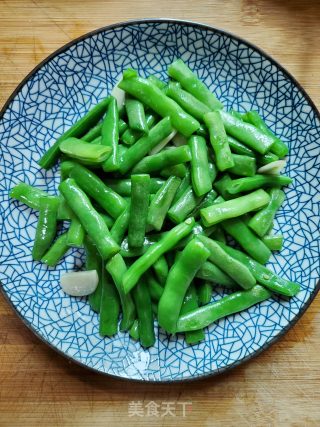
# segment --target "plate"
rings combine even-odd
[[[2,212],[2,221],[0,257],[0,277],[3,293],[27,326],[39,337],[53,348],[73,361],[101,373],[132,380],[162,382],[194,379],[219,373],[236,366],[258,354],[280,337],[299,319],[319,290],[318,276],[319,258],[319,141],[320,129],[319,114],[311,100],[294,78],[269,56],[256,47],[238,37],[208,26],[190,22],[157,19],[125,22],[99,29],[66,45],[51,55],[32,71],[16,89],[1,112],[0,131],[2,150],[0,177],[0,204]],[[63,262],[53,269],[32,261],[31,254],[38,214],[18,202],[10,200],[8,192],[20,180],[54,193],[60,180],[56,168],[46,171],[40,169],[36,163],[44,151],[49,148],[56,138],[95,104],[109,93],[120,77],[123,70],[129,67],[137,69],[143,75],[154,74],[165,79],[168,65],[178,57],[183,59],[216,94],[226,107],[242,110],[258,109],[267,123],[291,148],[286,171],[295,181],[286,191],[286,200],[275,220],[275,231],[281,231],[285,237],[283,250],[272,257],[269,264],[271,269],[285,277],[301,284],[301,292],[290,300],[274,297],[243,312],[218,321],[206,330],[206,340],[197,345],[189,347],[181,336],[169,336],[160,330],[156,331],[157,340],[154,346],[146,351],[126,334],[121,333],[111,338],[101,338],[98,333],[98,318],[84,298],[70,298],[60,290],[59,279],[61,272],[81,266],[84,257],[80,249],[70,251]],[[215,298],[220,298],[222,291],[218,291]]]

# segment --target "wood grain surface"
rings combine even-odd
[[[221,376],[195,382],[164,385],[154,385],[124,382],[95,374],[71,364],[33,336],[13,312],[4,299],[0,297],[0,427],[25,426],[182,426],[320,426],[320,296],[318,296],[301,320],[291,329],[287,335],[257,358]],[[96,28],[128,19],[148,17],[166,17],[188,19],[213,25],[241,36],[263,48],[292,73],[304,87],[318,107],[320,107],[319,73],[320,67],[320,1],[241,0],[224,1],[214,0],[105,0],[0,0],[0,104],[2,105],[20,81],[44,58],[62,45],[79,36]],[[150,401],[160,405],[158,414],[146,416]],[[141,402],[136,405],[144,410],[144,416],[130,416],[133,409],[133,402]],[[164,416],[167,401],[176,412]],[[182,402],[190,402],[184,417],[182,411]]]

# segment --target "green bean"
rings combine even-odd
[[[181,308],[180,315],[186,314],[195,309],[199,308],[197,290],[192,282],[187,291]],[[185,340],[187,344],[194,344],[204,340],[205,336],[203,329],[193,331],[189,331],[185,333]]]
[[[101,305],[101,299],[103,283],[102,278],[102,260],[98,251],[92,240],[87,236],[84,240],[85,255],[86,255],[85,263],[85,267],[87,271],[96,270],[99,276],[98,284],[94,292],[88,296],[88,301],[91,307],[95,312],[99,313]]]
[[[40,261],[44,263],[51,267],[54,267],[60,260],[67,251],[69,248],[67,244],[67,233],[64,233],[58,237],[50,248],[44,255]]]
[[[162,255],[153,265],[153,269],[158,280],[161,285],[164,285],[166,281],[168,275],[169,267],[168,269],[168,264],[164,255]]]
[[[221,118],[225,129],[228,134],[237,139],[244,144],[253,150],[261,154],[264,154],[271,149],[270,148],[276,139],[262,132],[254,126],[239,119],[224,111],[220,111]]]
[[[112,227],[114,224],[113,218],[107,214],[106,213],[98,212],[101,217],[105,223],[107,225],[108,229]]]
[[[239,196],[229,194],[228,190],[229,185],[233,182],[230,176],[226,173],[227,174],[224,174],[220,180],[214,182],[213,186],[217,191],[223,198],[223,199],[228,200],[235,198]],[[215,203],[218,203],[218,200],[216,199]]]
[[[102,264],[102,274],[100,279],[102,284],[101,289],[101,301],[100,305],[99,328],[99,334],[102,336],[111,336],[117,333],[118,329],[118,321],[120,309],[120,305],[119,296],[116,288],[110,276]]]
[[[167,167],[176,165],[187,162],[191,161],[191,155],[190,150],[188,146],[182,146],[180,147],[172,148],[165,150],[153,155],[145,157],[133,168],[132,173],[152,173],[160,171]]]
[[[267,135],[268,135],[273,138],[274,138],[274,143],[270,146],[270,151],[281,158],[288,154],[289,149],[288,148],[280,139],[276,137],[268,127],[263,120],[256,111],[250,111],[245,114],[243,118],[246,122],[250,123]]]
[[[125,103],[126,110],[129,124],[129,127],[133,130],[139,131],[143,133],[148,133],[149,129],[146,120],[144,108],[143,103],[138,100],[127,97]]]
[[[154,301],[158,302],[160,299],[164,289],[157,281],[153,276],[153,275],[147,272],[145,276],[147,282],[150,295],[153,301]]]
[[[230,114],[240,120],[243,121],[243,115],[239,112],[232,109],[232,110],[229,111],[229,115]]]
[[[169,117],[163,119],[153,127],[150,131],[148,135],[144,136],[137,141],[133,146],[131,146],[123,157],[120,166],[120,172],[123,174],[127,173],[133,167],[153,148],[161,141],[171,133],[173,129],[172,128]]]
[[[222,108],[222,104],[217,100],[215,96],[207,87],[204,83],[200,81],[197,77],[181,59],[178,59],[169,66],[168,71],[169,76],[178,81],[184,89],[210,108],[210,110],[216,110]]]
[[[259,165],[265,165],[275,161],[279,160],[279,157],[272,153],[270,152],[265,153],[267,154],[261,155],[257,154],[256,156],[256,160]]]
[[[130,293],[125,293],[122,280],[127,271],[126,265],[123,259],[120,254],[116,254],[107,262],[106,267],[107,270],[111,275],[119,294],[122,310],[122,319],[120,325],[120,330],[123,331],[129,330],[133,323],[135,319],[135,307]]]
[[[205,327],[213,323],[222,318],[246,309],[254,305],[267,299],[271,296],[270,292],[259,285],[255,285],[252,289],[239,291],[224,297],[217,301],[194,310],[179,317],[177,324],[177,332],[190,331]]]
[[[140,256],[144,254],[150,246],[159,241],[160,237],[158,236],[154,237],[153,235],[150,235],[145,237],[143,244],[143,246],[138,248],[133,248],[129,246],[128,239],[127,237],[124,238],[121,244],[120,254],[125,258],[139,257]]]
[[[136,308],[138,318],[139,330],[139,336],[140,342],[143,347],[149,347],[155,344],[155,339],[154,328],[153,315],[150,295],[149,292],[148,287],[144,280],[140,280],[137,285],[133,290],[133,296]]]
[[[185,247],[175,263],[174,263],[169,272],[164,290],[159,302],[158,309],[158,321],[160,326],[164,328],[168,332],[173,334],[176,330],[176,325],[183,302],[186,292],[195,276],[196,273],[206,260],[211,252],[197,239],[193,239]]]
[[[210,141],[214,151],[215,155],[216,163],[219,171],[223,171],[234,166],[234,161],[232,157],[229,145],[227,136],[219,112],[211,112],[204,115],[204,121],[207,126],[209,130],[210,137]]]
[[[152,228],[158,231],[160,231],[163,225],[165,218],[170,207],[174,197],[181,182],[181,180],[177,177],[172,176],[165,182],[155,195],[150,204],[147,220],[147,224]]]
[[[180,185],[174,197],[172,204],[174,204],[179,200],[186,190],[186,189],[190,187],[191,181],[191,174],[189,170],[187,170],[187,172],[185,176],[182,180]]]
[[[134,248],[141,247],[143,244],[145,235],[147,220],[149,202],[150,188],[150,176],[145,174],[139,175],[132,175],[131,178],[132,186],[131,201],[129,222],[128,229],[128,238],[129,246]]]
[[[196,132],[197,135],[202,136],[206,138],[210,135],[209,134],[207,127],[204,124],[200,123],[200,127],[199,128]]]
[[[84,135],[81,138],[82,141],[89,142],[94,141],[96,138],[101,136],[102,122],[99,122],[93,127]]]
[[[139,339],[139,323],[137,319],[136,319],[132,325],[129,331],[129,335],[132,336],[130,337],[136,341],[140,340]]]
[[[137,140],[143,136],[143,133],[140,131],[138,131],[128,128],[123,134],[121,138],[124,144],[129,145],[133,145]],[[156,115],[152,113],[148,113],[146,116],[146,123],[149,130],[154,125],[157,119]]]
[[[92,165],[93,164],[99,164],[105,161],[111,154],[111,148],[91,143],[85,142],[79,139],[72,137],[66,139],[60,143],[59,148],[62,152],[70,157],[78,160],[86,164]]]
[[[212,205],[216,199],[217,198],[217,194],[215,190],[211,189],[209,193],[208,192],[200,202],[190,214],[190,216],[195,217],[197,217],[201,209],[205,208]]]
[[[210,252],[209,260],[223,271],[229,276],[244,289],[250,289],[256,284],[256,280],[247,267],[239,261],[231,256],[219,246],[218,242],[215,241],[205,236],[198,236],[198,238]]]
[[[73,247],[82,247],[85,235],[85,233],[84,229],[78,219],[74,216],[73,217],[68,231],[67,240],[67,245]]]
[[[183,164],[178,164],[176,165],[167,167],[163,169],[162,170],[160,173],[161,176],[165,178],[169,178],[171,176],[179,177],[180,178],[184,178],[187,174],[188,170],[186,166]]]
[[[219,241],[223,243],[226,243],[226,238],[223,229],[221,227],[217,226],[211,235],[210,234],[211,239]]]
[[[212,182],[210,176],[207,148],[206,142],[204,138],[200,136],[191,136],[188,141],[191,153],[191,167],[192,187],[197,197],[202,196],[207,193],[212,189]]]
[[[261,264],[243,253],[235,249],[221,243],[218,243],[222,248],[232,256],[237,259],[248,267],[256,279],[258,283],[268,288],[270,291],[278,293],[289,297],[294,296],[300,291],[300,285],[294,282],[285,279],[278,276],[266,267]]]
[[[125,210],[121,213],[115,221],[111,228],[110,233],[114,240],[114,241],[120,245],[127,231],[129,225],[130,213],[130,204],[132,203],[129,203]]]
[[[232,154],[232,157],[234,162],[234,166],[228,169],[228,172],[241,176],[246,176],[250,177],[255,175],[256,171],[256,160],[255,158],[244,155]]]
[[[240,218],[235,218],[223,222],[222,225],[223,229],[238,242],[243,249],[252,257],[257,261],[264,264],[268,261],[271,255],[271,251],[269,249],[249,228]]]
[[[145,253],[130,266],[123,278],[123,285],[126,293],[130,291],[136,284],[140,278],[157,260],[162,255],[170,250],[184,237],[190,233],[195,223],[194,219],[190,218],[184,222],[176,226],[166,233],[166,235],[147,249]]]
[[[241,178],[233,180],[230,183],[227,188],[227,191],[231,194],[237,194],[244,191],[249,191],[257,189],[263,187],[273,187],[289,185],[292,181],[292,179],[286,176],[275,176],[258,174],[251,177]]]
[[[84,116],[79,120],[70,128],[56,140],[56,141],[50,148],[41,158],[38,163],[42,168],[48,169],[52,167],[56,162],[60,154],[60,143],[66,139],[72,137],[78,138],[86,134],[87,131],[98,122],[105,112],[109,103],[110,99],[106,98],[94,107]]]
[[[197,286],[197,290],[198,298],[199,305],[203,305],[208,304],[211,300],[213,289],[212,284],[209,282],[202,282]]]
[[[36,231],[33,249],[32,250],[32,256],[35,261],[40,261],[42,257],[46,252],[50,246],[56,234],[57,214],[59,202],[56,197],[41,196],[39,200],[39,216]]]
[[[166,83],[164,82],[160,79],[153,75],[151,75],[146,79],[156,86],[161,89],[164,89],[166,87]]]
[[[169,82],[168,87],[166,94],[176,102],[188,113],[199,121],[203,121],[203,116],[207,113],[211,111],[211,110],[208,106],[204,104],[191,94],[182,89],[180,84],[175,82]]]
[[[85,193],[91,197],[110,215],[114,218],[117,218],[125,209],[127,205],[124,199],[113,190],[104,184],[102,180],[90,170],[80,165],[75,165],[70,172],[70,177],[74,179],[79,186]]]
[[[255,158],[255,154],[253,150],[249,148],[248,147],[229,135],[227,135],[228,142],[230,147],[231,151],[236,154],[243,155]]]
[[[173,127],[185,136],[189,136],[199,128],[199,122],[187,113],[174,101],[165,95],[159,88],[149,81],[138,76],[130,76],[130,72],[128,73],[124,73],[123,78],[119,85],[121,89],[138,99],[157,113],[162,117],[169,117]]]
[[[112,152],[110,157],[103,163],[103,170],[107,172],[117,171],[119,168],[119,155],[118,151],[119,135],[119,115],[116,98],[111,97],[109,106],[105,117],[103,123],[101,131],[102,141],[101,140],[102,145],[111,148]]]
[[[77,162],[69,160],[65,160],[60,163],[60,169],[61,181],[63,181],[68,178],[69,178],[71,170],[78,164]]]
[[[260,189],[253,192],[240,197],[217,204],[208,207],[201,210],[200,213],[203,222],[205,226],[210,226],[218,223],[227,219],[237,217],[254,210],[262,207],[266,205],[270,200],[270,196],[264,190]]]
[[[120,249],[118,245],[114,242],[106,225],[101,217],[93,207],[89,199],[83,191],[79,188],[74,180],[69,177],[67,180],[62,182],[59,186],[60,191],[88,234],[96,245],[103,259],[107,259],[117,253]]]
[[[263,242],[270,250],[275,251],[280,251],[282,248],[284,239],[282,235],[265,235],[262,239]]]
[[[277,188],[272,188],[269,192],[270,197],[270,201],[267,206],[262,209],[255,214],[249,221],[248,225],[258,236],[262,237],[267,234],[268,230],[272,227],[273,221],[276,213],[284,201],[285,195],[283,191]]]
[[[124,197],[130,197],[131,195],[131,179],[129,178],[127,179],[109,179],[105,180],[106,185],[115,191],[115,192]],[[162,186],[165,182],[163,179],[157,178],[150,178],[150,193],[153,194],[157,192]]]
[[[173,222],[177,223],[181,222],[189,216],[192,215],[191,214],[203,200],[204,196],[197,197],[191,187],[192,186],[186,186],[186,188],[178,200],[174,200],[172,205],[168,212],[168,216]],[[211,181],[212,182],[216,176],[216,172],[215,167],[211,164],[209,164],[209,170]]]
[[[170,208],[168,212],[168,216],[171,221],[177,224],[184,220],[195,210],[199,203],[203,200],[203,196],[199,197],[196,196],[191,186],[189,186],[181,196]]]
[[[71,220],[74,216],[74,215],[71,209],[68,205],[63,197],[63,196],[60,195],[59,199],[59,203],[57,215],[57,219],[60,220]]]
[[[32,186],[22,182],[12,188],[10,192],[10,197],[15,199],[25,204],[29,207],[36,210],[40,210],[40,198],[44,196],[51,197],[55,197],[59,200],[57,196],[49,196],[49,194],[44,191]]]
[[[123,135],[127,130],[128,129],[128,125],[125,121],[120,118],[119,119],[119,127],[118,125],[119,133],[119,137]]]

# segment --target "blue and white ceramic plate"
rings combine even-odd
[[[0,277],[4,294],[25,323],[39,337],[53,348],[75,362],[99,372],[123,378],[147,381],[170,381],[194,379],[219,373],[238,365],[261,352],[287,331],[304,312],[319,290],[317,283],[319,262],[319,145],[320,127],[319,114],[311,100],[293,77],[271,58],[257,48],[233,35],[201,24],[163,19],[121,23],[97,30],[70,43],[57,51],[35,68],[17,88],[3,108],[0,125],[1,144],[0,197],[1,218]],[[63,293],[59,284],[60,273],[81,265],[83,255],[81,251],[73,250],[58,267],[53,270],[31,260],[31,252],[37,221],[37,214],[25,206],[9,199],[9,190],[20,180],[54,193],[60,180],[55,168],[47,172],[38,168],[37,161],[58,136],[95,104],[109,93],[127,67],[137,68],[142,75],[153,73],[165,79],[167,66],[177,57],[182,58],[215,93],[227,108],[260,110],[268,125],[291,147],[286,170],[295,183],[286,189],[286,200],[275,221],[275,229],[285,235],[284,249],[270,260],[270,268],[286,278],[300,283],[302,291],[291,300],[272,298],[243,312],[219,321],[206,330],[206,340],[195,346],[188,346],[182,337],[169,337],[158,329],[156,345],[146,351],[126,334],[120,333],[112,338],[104,339],[99,336],[97,315],[91,311],[85,299],[71,298]]]

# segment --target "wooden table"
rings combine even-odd
[[[252,361],[218,377],[186,384],[156,385],[129,383],[97,375],[73,365],[35,338],[12,311],[4,299],[0,296],[0,426],[123,426],[127,425],[198,426],[320,426],[320,296],[318,296],[301,320],[283,339]],[[172,17],[208,23],[239,35],[263,48],[290,71],[305,88],[318,107],[320,107],[319,74],[320,64],[320,1],[238,0],[174,0],[106,0],[0,0],[0,104],[2,105],[22,78],[37,64],[57,48],[77,37],[96,28],[124,20],[145,17]],[[130,416],[133,402],[142,401],[142,407],[152,401],[162,405],[169,401],[176,410],[176,416]],[[182,405],[176,402],[192,402],[182,417]]]

